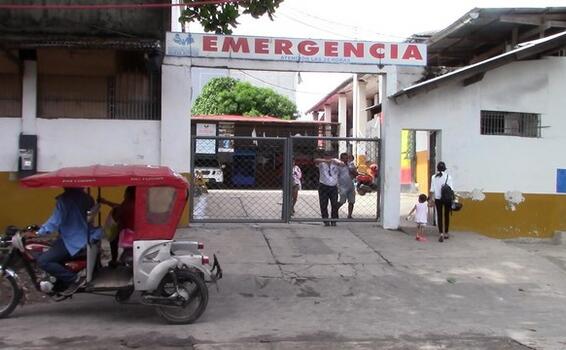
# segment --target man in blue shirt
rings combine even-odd
[[[48,234],[54,232],[58,232],[59,236],[48,251],[39,256],[37,260],[39,266],[67,287],[62,293],[64,295],[71,295],[78,289],[84,285],[84,280],[77,274],[65,268],[62,263],[70,259],[86,247],[88,240],[93,241],[100,240],[102,233],[100,229],[93,229],[89,224],[87,220],[87,211],[93,207],[95,201],[82,188],[65,188],[63,193],[56,197],[56,208],[51,216],[44,225],[41,226],[37,233],[39,236]]]

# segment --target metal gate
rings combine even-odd
[[[353,207],[352,218],[348,218],[348,204],[347,200],[339,209],[337,218],[322,219],[320,199],[324,192],[319,192],[319,168],[316,163],[319,159],[339,158],[342,153],[353,156],[359,174],[368,173],[380,162],[380,144],[378,139],[319,137],[228,137],[192,136],[191,165],[192,181],[190,195],[191,222],[214,222],[237,223],[248,222],[279,223],[295,221],[308,222],[337,221],[354,221],[375,222],[380,218],[379,207],[380,197],[378,176],[365,176],[363,183],[352,176],[355,195]],[[302,175],[295,203],[293,193],[293,165],[299,166]],[[331,204],[327,209],[331,217]]]

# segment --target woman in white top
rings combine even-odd
[[[444,240],[449,238],[449,222],[451,207],[451,203],[444,203],[441,199],[442,187],[445,183],[453,189],[452,177],[446,172],[447,168],[444,162],[440,161],[437,165],[437,173],[431,177],[431,183],[430,194],[431,204],[434,198],[434,204],[436,208],[437,218],[437,222],[439,233],[439,242],[443,242]]]

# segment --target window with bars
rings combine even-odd
[[[498,111],[481,111],[481,135],[494,135],[513,136],[530,137],[537,138],[541,137],[541,114]]]
[[[0,73],[0,117],[21,117],[21,99],[22,85],[21,76],[18,74],[8,74]]]
[[[133,51],[44,49],[38,52],[38,99],[37,112],[39,118],[77,118],[110,119],[160,120],[161,79],[159,72],[150,69],[143,53]]]

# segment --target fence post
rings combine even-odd
[[[282,218],[283,222],[289,223],[291,210],[290,211],[291,195],[291,189],[290,185],[292,170],[292,138],[284,138],[284,146],[283,179],[282,177],[283,187]]]
[[[194,136],[191,136],[191,140],[189,170],[190,171],[189,178],[190,183],[189,192],[189,199],[188,197],[189,205],[189,224],[194,220],[194,198],[195,188],[194,190],[195,183],[194,178],[195,170],[194,172],[195,162],[195,158],[196,140]]]
[[[382,189],[381,184],[382,180],[381,176],[379,176],[382,172],[381,173],[381,168],[379,168],[378,171],[377,175],[378,177],[377,182],[377,186],[378,190],[376,196],[376,220],[379,221],[381,220],[381,193]],[[382,140],[378,139],[375,142],[375,146],[377,149],[377,162],[378,166],[381,167],[383,163],[381,160],[382,155],[381,148],[381,141]]]

